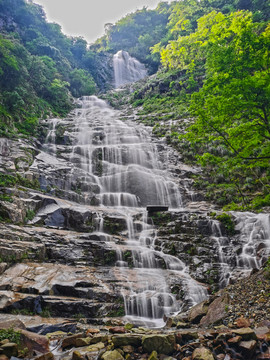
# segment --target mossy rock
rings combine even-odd
[[[168,355],[172,353],[174,351],[175,341],[175,336],[171,334],[167,335],[147,335],[142,338],[142,344],[143,348],[147,353],[151,353],[155,351],[160,354],[164,354]]]
[[[116,350],[112,350],[114,351],[106,351],[101,357],[102,360],[124,360],[124,357]]]
[[[138,335],[120,335],[112,337],[112,341],[115,347],[119,347],[127,345],[130,345],[135,347],[139,347],[141,344],[141,337]]]

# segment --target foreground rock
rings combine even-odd
[[[224,327],[208,329],[176,330],[171,330],[167,333],[161,330],[150,330],[134,327],[125,334],[111,334],[109,326],[102,327],[94,329],[82,324],[77,323],[77,332],[71,336],[68,332],[60,331],[53,332],[44,336],[18,328],[14,328],[14,332],[20,334],[18,344],[11,344],[8,339],[2,342],[0,349],[0,359],[4,359],[3,354],[9,359],[16,354],[21,358],[46,360],[51,359],[79,360],[99,359],[103,360],[154,359],[205,360],[243,359],[250,360],[268,359],[270,354],[269,340],[270,336],[270,326],[258,327],[253,329],[247,328],[232,329]],[[0,333],[5,330],[8,322],[1,322],[0,327]],[[57,351],[49,352],[49,341]],[[21,351],[27,347],[28,351]],[[23,327],[21,323],[16,324]]]

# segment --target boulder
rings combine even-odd
[[[75,346],[76,342],[77,339],[85,337],[83,333],[77,333],[79,334],[72,335],[67,337],[63,339],[62,343],[62,347],[63,349],[70,346]]]
[[[198,339],[199,336],[197,331],[195,330],[183,330],[185,331],[181,331],[177,333],[176,334],[176,342],[180,344],[181,344],[185,343],[189,341]]]
[[[112,341],[113,343],[116,348],[119,347],[127,345],[132,345],[130,346],[139,347],[141,344],[141,340],[142,342],[141,336],[137,335],[121,335],[117,336],[113,336],[112,338]]]
[[[50,352],[48,352],[48,353],[40,355],[41,356],[35,357],[35,360],[53,360],[55,359],[53,354]]]
[[[86,330],[86,335],[92,334],[90,335],[92,335],[100,333],[100,330],[98,329],[90,328]]]
[[[76,338],[75,341],[75,347],[81,347],[90,345],[91,342],[91,338],[89,337],[85,338]]]
[[[114,334],[119,333],[117,334],[122,334],[126,333],[126,331],[125,327],[121,326],[115,326],[117,327],[113,327],[109,328],[109,332],[113,333]]]
[[[1,345],[1,352],[4,356],[5,355],[10,358],[10,357],[14,356],[15,358],[18,354],[18,345],[15,343],[8,342],[6,343]]]
[[[116,350],[112,350],[114,351],[106,351],[101,357],[102,360],[124,360],[124,357]]]
[[[195,349],[193,353],[192,354],[192,360],[214,360],[214,356],[213,356],[211,351],[208,348],[203,347]]]
[[[90,339],[90,344],[96,344],[100,342],[105,343],[108,341],[109,337],[108,335],[100,334],[101,335],[97,335],[91,338]]]
[[[233,333],[237,335],[241,336],[243,341],[256,340],[257,340],[257,337],[254,331],[250,328],[240,328],[242,329],[237,329],[233,330]]]
[[[87,351],[90,352],[96,352],[101,350],[105,348],[105,344],[101,342],[95,344],[93,344],[87,347]]]
[[[29,352],[32,353],[33,351],[37,351],[41,353],[48,353],[49,351],[49,342],[46,336],[36,334],[26,330],[21,330],[21,339],[23,346],[28,348]]]
[[[200,322],[201,318],[207,314],[208,308],[208,300],[206,300],[192,307],[192,308],[189,313],[188,318],[189,322],[196,324]]]
[[[216,324],[221,321],[221,320],[227,316],[226,307],[229,303],[229,296],[225,294],[217,298],[210,304],[206,315],[201,319],[200,324],[201,326],[206,327],[210,325]]]
[[[241,341],[239,344],[239,348],[241,352],[244,356],[245,359],[249,359],[253,358],[253,355],[257,345],[257,342],[255,340],[251,340],[249,341]]]
[[[249,327],[250,325],[250,321],[242,316],[236,320],[236,325],[238,328]]]
[[[12,320],[2,321],[0,323],[0,329],[11,329],[9,328],[16,329],[26,329],[25,325],[24,324],[21,320],[17,319]]]
[[[164,354],[169,355],[174,351],[175,341],[175,336],[171,334],[167,335],[163,335],[156,334],[152,335],[149,335],[143,336],[142,340],[142,344],[144,351],[150,354],[154,351],[155,351],[160,354]]]
[[[84,357],[79,351],[75,350],[72,355],[72,360],[84,360]]]

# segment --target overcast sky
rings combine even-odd
[[[76,36],[83,36],[89,43],[93,42],[104,34],[104,25],[107,23],[114,23],[127,14],[142,8],[145,6],[149,8],[155,8],[160,1],[158,0],[34,0],[34,2],[43,6],[47,15],[48,22],[56,22],[62,26],[62,31],[66,34]]]

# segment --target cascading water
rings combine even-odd
[[[115,88],[118,88],[123,85],[137,81],[147,76],[147,71],[144,65],[134,58],[129,55],[126,51],[120,50],[114,55],[113,60],[114,74],[115,84]]]
[[[175,295],[170,293],[170,285],[172,281],[182,284],[185,289],[185,304],[193,305],[207,297],[207,292],[205,287],[198,283],[190,276],[188,267],[179,259],[155,249],[156,232],[144,208],[148,205],[165,205],[175,209],[181,208],[182,202],[178,186],[170,176],[159,158],[156,145],[151,141],[151,137],[145,127],[137,125],[128,120],[121,120],[117,111],[112,109],[102,100],[94,96],[82,98],[81,107],[75,110],[73,117],[68,119],[69,136],[72,140],[68,162],[71,169],[66,177],[64,187],[69,185],[72,190],[77,183],[80,188],[80,199],[86,204],[98,206],[101,210],[96,212],[96,233],[108,242],[108,246],[115,251],[118,257],[114,270],[115,276],[123,285],[122,292],[126,314],[133,321],[145,322],[150,326],[160,326],[164,324],[162,318],[165,313],[178,312],[181,308],[181,301],[176,301]],[[112,240],[112,236],[104,233],[103,210],[113,209],[114,213],[125,221],[126,234],[120,243]],[[50,124],[48,139],[55,140],[55,124]],[[46,145],[50,149],[55,147]]]
[[[125,307],[126,315],[148,319],[160,319],[154,325],[163,323],[162,318],[165,313],[170,313],[179,310],[179,305],[175,300],[174,295],[170,294],[166,277],[171,276],[179,277],[186,285],[187,291],[186,298],[191,304],[195,304],[207,296],[205,288],[198,284],[189,276],[187,268],[184,263],[175,257],[154,250],[155,232],[147,217],[147,212],[139,208],[148,205],[167,205],[173,208],[179,208],[181,204],[181,196],[177,186],[167,174],[159,160],[156,146],[152,143],[148,132],[143,128],[133,126],[127,121],[120,120],[116,111],[110,109],[104,101],[92,96],[83,98],[82,107],[78,112],[74,122],[77,129],[71,161],[79,162],[75,155],[79,155],[81,168],[92,177],[92,181],[99,187],[99,192],[95,197],[101,207],[114,207],[126,220],[127,240],[120,245],[114,245],[118,256],[117,267],[114,274],[126,284],[122,291]],[[134,217],[138,211],[142,212],[140,221],[135,224]],[[130,256],[130,262],[125,261],[128,253]]]
[[[70,117],[60,122],[66,130],[66,136],[69,140],[63,148],[55,145],[57,126],[57,121],[53,118],[49,123],[49,129],[44,148],[55,167],[51,174],[56,171],[63,175],[56,181],[47,169],[47,175],[43,177],[43,186],[58,187],[62,192],[62,197],[94,207],[96,230],[94,235],[106,242],[107,246],[117,254],[117,260],[114,269],[114,276],[122,286],[121,292],[124,302],[126,317],[133,322],[145,323],[152,327],[164,325],[163,315],[180,311],[187,305],[194,305],[207,297],[206,287],[194,280],[189,273],[189,267],[181,260],[174,256],[163,253],[162,248],[158,251],[155,245],[157,233],[145,209],[146,205],[165,205],[173,209],[181,209],[182,203],[179,187],[160,159],[156,144],[152,141],[148,131],[144,126],[135,124],[129,119],[121,120],[119,112],[110,108],[105,101],[92,96],[79,100],[80,108],[76,109]],[[220,287],[226,286],[236,273],[248,271],[252,268],[259,268],[270,251],[270,235],[269,214],[233,213],[237,224],[236,228],[240,233],[237,240],[243,248],[235,250],[235,238],[231,239],[223,235],[218,221],[211,220],[212,238],[217,245],[219,261]],[[122,50],[114,56],[115,80],[116,87],[138,80],[146,75],[146,70],[137,60],[132,58]],[[106,218],[104,214],[109,211],[113,212],[115,216],[122,219],[125,224],[121,240],[105,232],[106,228]],[[180,301],[169,290],[176,284],[182,286],[184,295]],[[65,160],[57,158],[58,150]],[[45,157],[42,153],[39,156],[42,161]]]
[[[217,220],[211,220],[212,233],[218,247],[220,279],[219,284],[221,288],[227,286],[230,281],[234,281],[244,275],[248,276],[253,269],[260,269],[264,263],[268,258],[270,254],[270,215],[262,213],[260,214],[256,214],[249,212],[232,212],[236,224],[235,229],[239,234],[231,238],[224,236],[221,229],[220,224]]]
[[[196,281],[191,277],[189,268],[185,262],[174,256],[165,254],[160,247],[155,245],[158,240],[157,233],[145,209],[146,205],[166,205],[172,209],[184,211],[178,184],[162,162],[156,143],[152,141],[148,129],[127,119],[121,119],[120,112],[112,109],[103,100],[91,95],[80,100],[80,107],[58,125],[54,119],[48,122],[49,129],[44,150],[50,153],[46,155],[56,168],[63,175],[56,183],[49,171],[47,180],[66,192],[66,198],[92,207],[96,229],[93,236],[105,242],[107,247],[118,255],[113,272],[117,283],[122,285],[121,291],[127,319],[133,322],[144,323],[151,327],[163,326],[163,315],[180,311],[203,300],[207,297],[206,287]],[[252,268],[259,268],[270,253],[270,214],[232,213],[236,223],[237,234],[231,237],[226,236],[217,220],[209,220],[212,229],[210,238],[218,258],[212,260],[219,272],[219,286],[223,287],[243,274],[248,274]],[[106,217],[109,212],[122,221],[121,237],[114,238],[106,223]],[[58,126],[66,129],[65,136],[68,140],[65,145],[55,145]],[[171,291],[176,284],[184,291],[181,299],[177,298]],[[40,159],[46,158],[41,152]],[[61,157],[57,157],[60,151]]]

